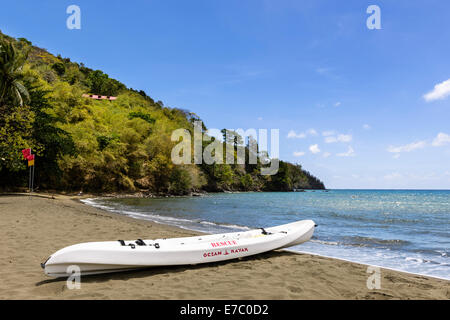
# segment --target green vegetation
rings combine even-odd
[[[181,109],[167,107],[160,101],[156,102],[143,91],[131,89],[99,70],[92,70],[80,63],[71,62],[70,59],[52,55],[43,49],[33,46],[31,42],[23,38],[15,39],[0,33],[0,187],[13,189],[27,185],[28,174],[26,163],[22,158],[21,149],[31,148],[36,157],[36,185],[41,189],[52,189],[70,191],[113,192],[126,192],[141,191],[153,193],[182,195],[195,191],[253,190],[258,191],[290,191],[294,189],[323,189],[323,183],[297,165],[281,161],[278,174],[271,176],[260,176],[261,163],[240,165],[228,164],[174,165],[171,160],[171,151],[176,142],[170,141],[174,129],[184,128],[193,134],[194,122],[201,119],[195,114]],[[117,101],[95,100],[82,97],[83,93],[117,96]],[[244,140],[237,136],[221,144],[243,145]],[[252,155],[248,145],[245,149],[246,160]]]

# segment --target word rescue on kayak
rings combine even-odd
[[[237,245],[239,243],[235,240],[230,240],[232,241],[226,240],[228,241],[212,242],[211,245],[213,248],[227,246],[233,245]]]
[[[268,137],[268,129],[248,129],[245,131],[241,129],[232,130],[228,129],[205,129],[203,125],[202,121],[194,121],[194,135],[192,144],[192,136],[189,130],[182,128],[177,129],[172,132],[171,139],[174,142],[179,142],[172,148],[171,155],[171,160],[175,165],[200,164],[239,164],[244,165],[248,157],[248,164],[258,164],[258,159],[263,166],[261,168],[261,175],[274,175],[278,172],[279,166],[279,129],[270,129],[270,146],[271,152],[269,158]],[[210,142],[207,146],[204,142]]]
[[[227,315],[269,315],[269,310],[268,305],[249,304],[245,304],[239,305],[235,304],[231,305],[227,304],[220,308],[201,306],[196,306],[188,304],[180,308],[180,315],[201,315],[206,316],[209,318],[215,313]]]

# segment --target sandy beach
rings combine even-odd
[[[68,290],[65,280],[56,280],[46,276],[39,265],[52,253],[66,246],[82,242],[124,239],[180,237],[199,234],[187,230],[130,218],[101,210],[82,204],[76,197],[41,195],[31,197],[26,195],[2,195],[0,199],[0,230],[3,237],[0,247],[0,299],[450,299],[450,281],[381,269],[381,288],[369,290],[366,284],[369,276],[366,265],[310,255],[278,251],[238,260],[193,266],[151,268],[140,271],[82,277],[80,289]]]

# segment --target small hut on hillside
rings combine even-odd
[[[117,97],[109,96],[96,95],[88,94],[83,94],[82,96],[86,98],[89,98],[99,100],[107,100],[112,101],[117,99]]]

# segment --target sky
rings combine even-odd
[[[450,34],[450,1],[424,0],[369,1],[359,0],[338,1],[328,0],[229,0],[153,1],[149,0],[123,1],[46,0],[36,1],[16,0],[2,3],[0,13],[0,31],[11,36],[26,38],[38,46],[94,69],[99,69],[130,87],[146,91],[153,99],[163,101],[166,106],[188,109],[201,117],[208,128],[249,129],[280,129],[279,153],[282,160],[298,163],[322,180],[328,188],[407,189],[450,189]],[[65,12],[69,5],[78,5],[81,11],[81,29],[68,29],[66,23],[70,15]],[[367,23],[374,12],[367,12],[369,5],[378,5],[381,29],[369,29]]]

